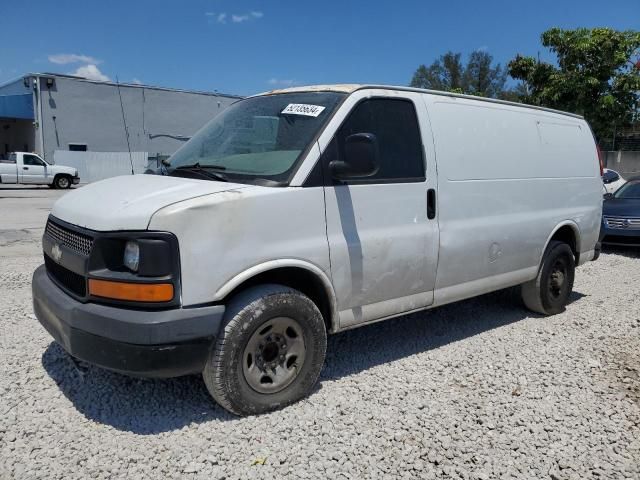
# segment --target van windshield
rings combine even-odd
[[[331,116],[333,112],[346,95],[335,92],[302,92],[252,97],[235,103],[211,120],[168,160],[169,165],[167,171],[169,175],[189,176],[195,178],[225,180],[242,183],[260,183],[266,185],[281,185],[289,181],[299,162],[304,151]]]

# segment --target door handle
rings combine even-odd
[[[428,189],[427,194],[427,219],[434,219],[436,215],[436,194],[435,189]]]
[[[29,168],[25,166],[23,166],[23,170],[28,170]]]

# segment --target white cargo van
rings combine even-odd
[[[602,203],[601,168],[590,127],[580,116],[523,105],[440,92],[381,86],[338,85],[279,90],[239,101],[217,116],[170,158],[160,175],[137,175],[106,179],[64,196],[54,206],[43,237],[44,263],[33,276],[33,305],[39,321],[72,356],[103,367],[133,375],[167,377],[201,372],[212,397],[223,407],[238,414],[260,413],[288,404],[310,393],[324,363],[327,334],[521,284],[525,306],[545,316],[563,311],[572,290],[575,267],[597,257]]]

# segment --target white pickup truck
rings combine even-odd
[[[80,180],[77,169],[70,167],[59,165],[54,165],[45,161],[36,154],[23,152],[10,153],[7,160],[0,160],[0,183],[5,184],[26,184],[47,185],[52,188],[70,188],[72,184],[78,184]]]

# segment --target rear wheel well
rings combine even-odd
[[[250,287],[262,284],[280,284],[298,290],[312,300],[316,305],[322,314],[327,332],[332,331],[332,304],[328,293],[322,281],[312,272],[303,268],[291,267],[281,267],[261,273],[247,280],[235,288],[226,296],[225,301]]]
[[[567,244],[571,249],[575,258],[576,265],[578,264],[579,258],[580,253],[578,249],[578,242],[576,233],[574,229],[569,225],[564,225],[557,230],[550,239],[549,242],[554,241],[559,241]]]

